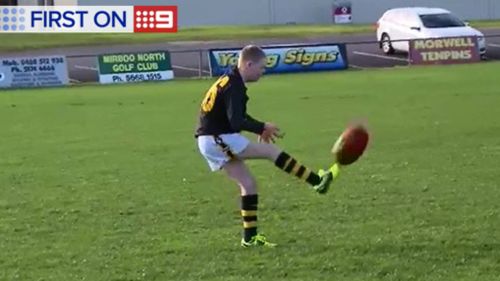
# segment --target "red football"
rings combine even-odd
[[[367,146],[369,139],[369,134],[366,128],[360,125],[355,125],[347,128],[341,135],[336,142],[332,149],[332,152],[336,158],[337,163],[341,165],[349,165],[357,161],[364,152]]]

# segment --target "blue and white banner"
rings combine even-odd
[[[348,67],[346,48],[344,44],[322,44],[318,45],[282,45],[266,46],[262,47],[267,57],[266,73],[278,73],[297,72],[314,71],[337,70],[347,69]],[[211,72],[213,76],[219,76],[223,74],[237,63],[241,48],[236,49],[232,48],[230,49],[213,49],[209,50],[209,57]]]
[[[41,56],[37,57],[26,57],[4,58],[0,58],[0,88],[15,88],[38,87],[49,87],[67,85],[69,81],[67,63],[65,56]]]

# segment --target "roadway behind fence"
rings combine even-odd
[[[327,42],[323,40],[321,43],[346,43],[347,53],[350,68],[355,69],[378,68],[400,66],[407,66],[409,63],[407,54],[403,53],[395,54],[390,56],[383,53],[380,49],[380,42],[373,40],[367,41]],[[192,48],[170,50],[167,47],[162,50],[170,52],[172,65],[174,72],[175,78],[202,78],[211,77],[208,55],[208,49],[198,49]],[[77,83],[98,82],[98,66],[96,54],[83,54],[67,56],[68,61],[69,75],[72,83]],[[493,61],[500,60],[500,34],[490,34],[485,36],[487,40],[487,61]],[[225,47],[222,43],[220,47]]]

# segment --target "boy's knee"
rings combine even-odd
[[[240,180],[240,185],[246,189],[251,189],[251,190],[255,189],[256,185],[256,181],[255,180],[252,176],[247,176],[249,177],[245,177],[241,179]]]

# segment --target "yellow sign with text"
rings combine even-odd
[[[410,50],[409,54],[411,64],[440,64],[463,63],[478,61],[480,58],[476,37],[454,37],[450,38],[443,38],[421,39],[410,41]]]

